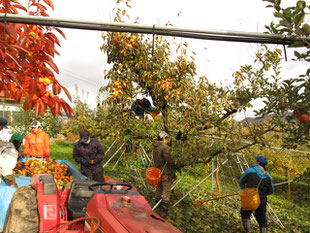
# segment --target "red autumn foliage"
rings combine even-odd
[[[55,77],[54,72],[59,73],[58,67],[53,61],[54,56],[58,53],[54,45],[60,46],[59,40],[53,32],[56,31],[65,38],[64,34],[61,30],[46,26],[9,23],[0,23],[0,92],[3,92],[6,97],[14,99],[16,103],[20,103],[24,98],[24,110],[35,108],[36,117],[45,114],[47,107],[49,107],[53,115],[62,115],[63,110],[69,118],[74,112],[72,108],[62,98],[58,97],[62,89],[71,101],[71,96],[67,89],[59,84]],[[43,16],[49,16],[46,12],[47,8],[55,9],[51,0],[29,0],[27,8],[22,5],[16,0],[0,0],[0,13],[17,14],[22,11],[30,15]],[[52,93],[46,88],[51,84],[52,86]]]

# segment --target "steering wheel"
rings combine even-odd
[[[114,189],[113,188],[113,186],[125,186],[129,188],[125,189],[127,191],[132,189],[132,185],[126,183],[112,182],[107,182],[105,183],[96,183],[89,186],[87,187],[92,191],[94,191],[94,187],[99,186],[100,186],[101,190],[103,190],[103,186],[109,185],[110,186],[110,190]]]

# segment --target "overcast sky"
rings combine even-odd
[[[140,24],[148,25],[163,26],[169,21],[176,27],[204,29],[209,30],[219,30],[253,32],[265,32],[264,25],[268,25],[274,18],[271,9],[264,8],[266,4],[260,0],[219,0],[215,1],[205,0],[159,0],[155,1],[147,0],[132,0],[131,4],[132,8],[129,12],[132,21],[126,23],[131,23],[138,16]],[[102,44],[101,32],[88,30],[62,29],[66,35],[67,39],[61,41],[62,47],[57,50],[62,54],[54,59],[59,68],[60,72],[58,79],[60,83],[68,88],[73,95],[76,93],[74,87],[77,83],[80,92],[89,93],[88,100],[94,106],[96,96],[100,87],[107,82],[103,78],[104,70],[109,68],[106,62],[106,58],[99,48]],[[211,81],[224,83],[231,82],[231,74],[242,65],[251,63],[258,45],[232,42],[220,42],[192,39],[187,39],[191,49],[197,53],[196,61],[198,74],[207,76]],[[49,13],[52,17],[93,21],[113,22],[112,8],[116,6],[116,0],[53,0],[55,11]],[[287,76],[297,72],[301,73],[305,70],[294,63],[288,62],[283,66]],[[292,52],[288,51],[289,57]],[[177,16],[180,11],[180,17]]]

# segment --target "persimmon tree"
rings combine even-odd
[[[6,97],[14,99],[16,103],[20,103],[24,98],[23,110],[35,109],[35,116],[44,115],[48,106],[54,116],[61,114],[63,110],[69,118],[73,114],[73,110],[63,99],[58,96],[62,89],[71,101],[71,96],[67,89],[58,82],[54,73],[60,73],[52,58],[58,53],[55,46],[60,46],[59,40],[54,32],[57,31],[61,36],[65,37],[64,33],[57,28],[43,26],[12,23],[0,23],[0,90]],[[51,0],[29,0],[27,6],[24,6],[16,0],[0,0],[0,13],[11,14],[19,14],[22,12],[29,15],[44,16],[48,16],[47,8],[55,9]]]
[[[233,73],[234,84],[225,86],[210,82],[207,77],[196,77],[195,52],[189,53],[186,42],[178,44],[172,39],[161,36],[154,36],[154,42],[152,36],[132,33],[107,32],[102,34],[104,42],[101,48],[107,55],[107,60],[111,67],[104,76],[109,82],[107,86],[100,89],[111,94],[105,103],[108,103],[110,116],[105,119],[111,127],[113,134],[123,138],[131,137],[145,139],[152,139],[159,130],[165,130],[173,135],[174,153],[187,165],[198,162],[208,163],[214,156],[227,152],[231,153],[239,151],[250,146],[264,141],[264,134],[274,130],[277,125],[273,123],[255,125],[246,134],[242,124],[236,122],[233,118],[234,114],[251,106],[251,100],[261,99],[268,95],[267,90],[279,80],[279,69],[281,58],[281,51],[277,49],[273,51],[269,50],[267,46],[263,46],[257,53],[256,66],[248,65],[242,66],[239,71]],[[133,99],[138,92],[142,92],[147,96],[151,98],[153,103],[162,114],[160,121],[153,123],[148,123],[135,120],[130,116],[129,109]],[[115,21],[122,22],[122,17],[127,15],[127,11],[117,8]],[[248,140],[250,144],[240,144],[240,140]],[[215,136],[219,139],[212,143]]]

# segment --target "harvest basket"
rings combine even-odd
[[[239,193],[241,200],[242,211],[243,210],[249,210],[253,211],[257,209],[261,203],[259,195],[258,190],[257,188],[244,188],[246,189],[242,189]]]

